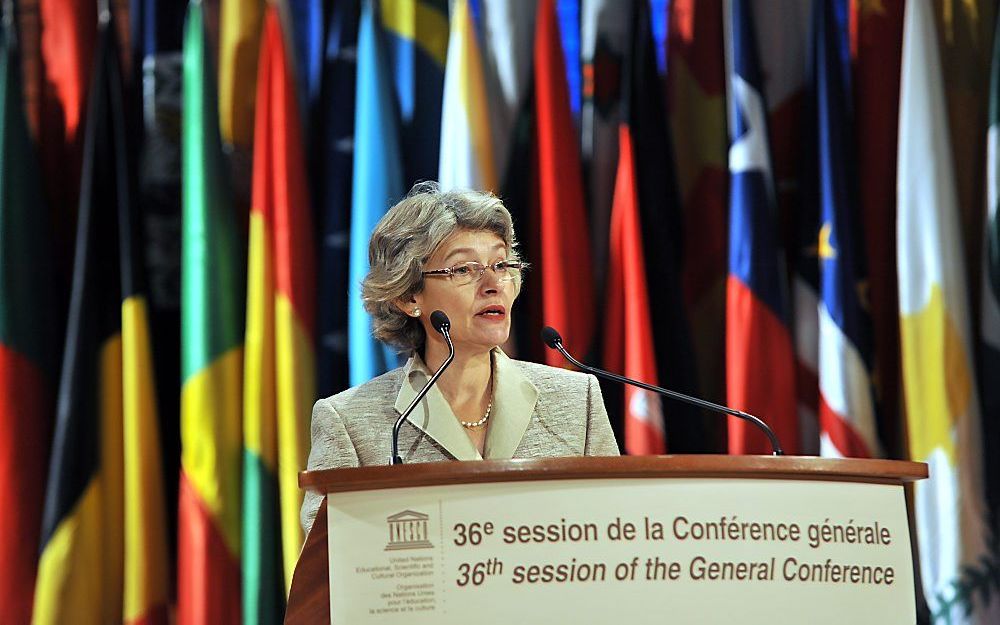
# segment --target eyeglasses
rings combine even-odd
[[[464,286],[481,280],[487,269],[491,269],[495,274],[499,282],[509,282],[517,280],[521,276],[522,266],[521,261],[501,260],[489,265],[484,265],[474,261],[457,264],[448,268],[421,272],[425,276],[447,276],[456,286]]]

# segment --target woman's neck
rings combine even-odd
[[[481,401],[489,391],[492,372],[491,351],[477,351],[471,352],[457,347],[454,361],[439,379],[437,385],[448,402],[454,406]],[[425,348],[424,357],[425,363],[431,371],[435,371],[448,357],[448,348],[429,342]]]

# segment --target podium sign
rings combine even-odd
[[[330,493],[327,498],[330,612],[332,623],[413,625],[475,622],[483,625],[525,622],[577,622],[822,623],[915,623],[915,602],[911,546],[902,484],[782,479],[680,477],[665,479],[628,477],[428,486]]]

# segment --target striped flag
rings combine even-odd
[[[731,191],[730,196],[729,271],[727,289],[726,355],[727,359],[727,404],[759,416],[772,427],[786,451],[793,453],[799,447],[795,395],[795,363],[788,321],[788,299],[783,256],[778,244],[775,191],[768,139],[767,107],[764,98],[752,15],[746,0],[727,0],[725,20],[728,86],[727,91],[730,135],[729,162]],[[729,453],[768,453],[770,449],[767,439],[746,422],[731,417],[729,421]],[[757,367],[760,361],[768,364],[766,371]]]
[[[929,0],[915,0],[907,3],[904,25],[899,134],[897,255],[903,383],[910,459],[928,463],[930,478],[916,483],[914,501],[921,583],[933,620],[952,623],[1000,623],[1000,599],[995,592],[995,571],[1000,562],[986,520],[982,480],[979,401],[972,364],[971,333],[956,192],[934,18]]]
[[[327,31],[322,84],[322,108],[319,112],[321,143],[319,147],[321,158],[315,169],[321,173],[315,183],[322,204],[318,214],[320,234],[319,261],[319,298],[317,338],[317,392],[319,397],[326,397],[349,387],[347,314],[348,310],[349,237],[354,149],[354,131],[358,24],[359,0],[346,2],[337,2],[331,7]]]
[[[475,24],[467,0],[457,0],[451,20],[451,34],[449,38],[442,110],[439,181],[443,190],[459,187],[495,192],[500,191],[490,126],[490,103],[487,96],[482,57]]]
[[[808,215],[802,215],[805,223],[807,273],[818,277],[820,300],[817,309],[797,311],[798,315],[815,314],[818,331],[818,415],[820,431],[819,447],[821,455],[829,457],[877,457],[881,455],[876,416],[876,405],[871,376],[873,363],[871,319],[867,299],[867,273],[853,165],[854,149],[848,77],[851,67],[841,51],[847,42],[847,23],[838,23],[833,0],[823,0],[814,7],[813,76],[804,109],[811,118],[807,120],[815,134],[810,142],[815,148],[809,182],[814,192],[806,200],[811,204]]]
[[[109,16],[100,23],[96,64],[85,127],[83,168],[72,298],[42,528],[42,549],[36,588],[33,622],[40,623],[91,622],[166,623],[168,594],[164,499],[147,311],[139,251],[137,214],[133,206],[117,41]]]
[[[987,136],[987,212],[985,220],[982,277],[980,335],[980,352],[981,360],[979,369],[983,407],[983,435],[987,445],[984,451],[987,479],[987,490],[994,522],[1000,517],[1000,387],[990,379],[1000,370],[1000,13],[998,13],[990,85],[989,124]]]
[[[240,622],[242,395],[244,300],[244,245],[240,235],[221,144],[215,79],[206,38],[203,2],[190,3],[184,35],[182,146],[183,223],[182,244],[181,432],[182,448],[178,512],[178,545],[177,620],[181,625],[210,624],[235,624]]]
[[[586,354],[591,346],[595,322],[595,312],[591,260],[588,253],[589,231],[583,192],[582,174],[577,135],[573,125],[554,0],[541,0],[538,5],[534,46],[535,84],[535,107],[537,182],[534,226],[538,242],[537,263],[541,292],[541,319],[543,324],[555,327],[562,333],[568,350],[575,354]],[[562,365],[562,357],[552,350],[546,350],[545,358],[549,365]],[[567,288],[567,280],[572,280],[573,288]]]
[[[20,57],[12,30],[4,30],[0,50],[0,623],[28,623],[31,619],[49,446],[53,419],[56,355],[54,338],[58,331],[51,288],[51,238],[34,147],[31,141],[24,107]]]
[[[397,358],[393,350],[375,341],[372,334],[370,317],[364,309],[359,292],[360,286],[369,269],[368,244],[371,233],[381,216],[404,195],[403,167],[399,141],[399,126],[394,111],[389,61],[385,48],[385,36],[380,25],[374,0],[363,0],[357,46],[357,72],[351,221],[349,255],[348,319],[350,384],[356,386],[396,366]]]
[[[400,155],[402,159],[404,176],[403,181],[407,187],[419,180],[432,180],[437,178],[438,171],[444,74],[449,36],[448,11],[448,0],[363,0],[378,3],[381,46],[391,73],[398,114]]]
[[[310,204],[307,189],[304,148],[290,52],[287,48],[276,6],[270,4],[265,13],[257,87],[252,206],[248,260],[246,351],[244,376],[243,573],[243,622],[270,623],[282,617],[284,601],[303,540],[299,517],[302,495],[297,482],[298,472],[305,469],[309,440],[309,413],[315,398],[315,275]]]

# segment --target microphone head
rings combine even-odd
[[[549,326],[545,326],[541,331],[541,339],[550,349],[555,349],[562,343],[562,339],[557,330]]]
[[[430,319],[432,326],[437,332],[442,333],[446,330],[450,330],[450,320],[444,312],[440,310],[436,310],[431,313]]]

